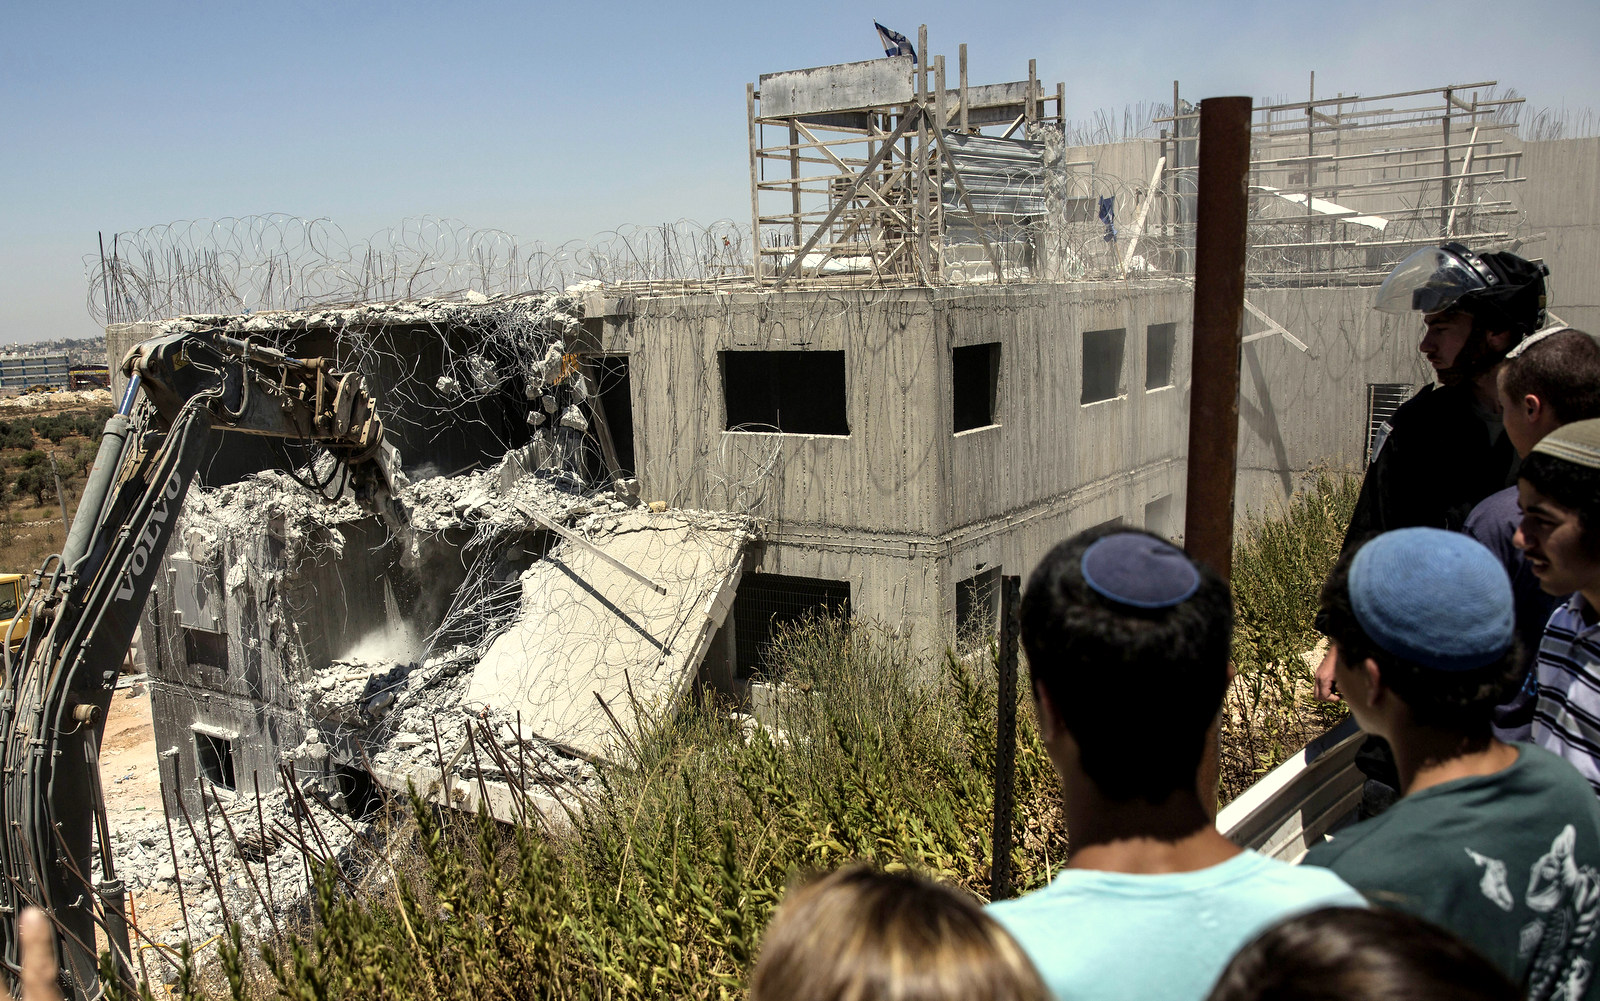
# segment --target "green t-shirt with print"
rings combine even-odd
[[[1449,781],[1405,797],[1380,816],[1347,828],[1311,850],[1304,863],[1330,868],[1374,904],[1411,912],[1455,932],[1525,988],[1529,1001],[1600,1001],[1600,821],[1600,802],[1581,775],[1565,761],[1533,745],[1517,744],[1518,760],[1498,773]]]

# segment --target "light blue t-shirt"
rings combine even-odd
[[[990,904],[987,911],[1013,935],[1034,963],[1044,981],[1061,1001],[1201,1001],[1235,952],[1271,924],[1291,915],[1326,906],[1366,907],[1362,897],[1329,871],[1286,864],[1248,850],[1222,863],[1199,871],[1165,874],[1133,874],[1083,869],[1062,869],[1049,886],[1017,899]]]

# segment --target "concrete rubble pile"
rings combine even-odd
[[[73,406],[110,406],[114,402],[111,393],[104,389],[88,390],[64,390],[48,392],[28,393],[0,400],[0,410],[56,409]]]
[[[273,564],[292,565],[312,556],[341,557],[346,541],[339,525],[368,517],[348,494],[331,501],[314,496],[283,471],[267,470],[237,483],[211,490],[193,489],[186,499],[175,541],[179,553],[198,563],[224,563],[223,574],[227,587],[235,588],[282,573]],[[224,547],[225,541],[242,539],[265,524],[285,547],[280,561],[252,560],[251,546]]]
[[[501,593],[502,625],[485,633],[479,644],[452,646],[409,668],[335,662],[352,703],[368,714],[385,713],[380,728],[386,736],[371,757],[371,768],[380,781],[399,788],[405,775],[437,777],[441,768],[466,786],[478,778],[502,784],[564,811],[593,786],[593,761],[616,759],[618,726],[647,722],[639,717],[679,696],[710,636],[684,637],[685,622],[717,595],[730,601],[729,576],[736,576],[740,552],[753,533],[745,518],[698,512],[617,512],[613,509],[576,518],[573,526],[599,549],[625,552],[642,538],[680,555],[680,560],[635,561],[641,566],[678,571],[683,592],[655,595],[606,565],[611,577],[597,571],[595,554],[581,547],[560,543],[520,576],[511,595]],[[595,598],[608,606],[601,618],[624,619],[624,629],[591,615]],[[643,655],[630,641],[650,647],[655,655]],[[661,656],[674,648],[691,658]],[[468,730],[480,747],[467,746]]]
[[[389,401],[414,427],[457,420],[484,399],[527,416],[524,442],[457,475],[438,475],[428,462],[394,476],[395,500],[405,519],[399,530],[360,509],[348,492],[328,501],[284,471],[257,472],[227,486],[189,491],[168,558],[170,585],[162,613],[187,628],[194,616],[212,620],[228,655],[219,667],[207,667],[191,635],[168,626],[151,684],[172,708],[173,744],[189,743],[188,728],[248,747],[251,722],[223,702],[271,719],[273,759],[244,760],[240,771],[265,775],[282,766],[337,811],[354,776],[400,795],[411,787],[431,802],[560,828],[597,787],[596,766],[622,760],[632,735],[686,696],[726,617],[756,529],[750,518],[645,505],[637,481],[623,476],[595,488],[583,406],[593,392],[564,348],[579,322],[577,299],[571,295],[455,304],[428,302],[298,314],[292,327],[268,316],[226,318],[228,331],[282,341],[283,330],[355,330],[370,343],[374,322],[467,321],[482,335],[472,352],[454,351],[425,392],[391,386]],[[162,824],[117,833],[135,889],[173,880]],[[305,888],[298,848],[279,844],[259,862],[272,870],[288,907]],[[180,844],[178,871],[197,875],[195,847]],[[432,393],[455,403],[419,414],[415,401]],[[246,900],[233,916],[258,924],[266,916]],[[242,873],[225,848],[218,856],[229,881]],[[292,819],[280,789],[263,806]],[[331,479],[315,465],[298,480]],[[218,317],[166,323],[217,325]],[[219,925],[221,908],[202,907]],[[347,832],[337,821],[320,829]]]
[[[187,820],[175,809],[170,823],[159,814],[121,822],[112,829],[112,847],[119,874],[134,894],[155,893],[175,900],[181,893],[186,919],[159,928],[141,920],[142,933],[162,945],[175,945],[186,934],[196,948],[224,931],[226,919],[240,922],[248,933],[271,934],[275,918],[279,926],[304,915],[312,868],[318,860],[331,859],[355,883],[381,875],[381,825],[337,813],[322,801],[319,787],[304,789],[304,808],[284,789],[263,794],[259,807],[253,794],[242,794]]]
[[[411,787],[437,802],[490,811],[502,819],[524,816],[529,803],[558,828],[596,787],[595,762],[616,759],[618,727],[643,724],[652,710],[683,694],[717,621],[692,623],[699,636],[655,636],[690,612],[707,612],[712,597],[699,578],[710,576],[726,613],[742,550],[755,535],[749,520],[725,514],[645,511],[626,487],[579,494],[526,474],[506,480],[500,468],[417,482],[400,495],[413,520],[403,559],[418,559],[445,531],[467,529],[486,539],[520,538],[545,523],[559,525],[597,547],[622,548],[647,538],[664,557],[678,551],[691,565],[677,569],[688,590],[664,597],[599,563],[587,548],[561,540],[510,583],[480,582],[452,618],[478,620],[476,636],[452,641],[448,620],[430,636],[409,635],[403,623],[312,670],[299,655],[284,660],[304,675],[292,688],[309,737],[281,755],[301,783],[335,808],[344,808],[334,776],[337,764],[360,768],[395,793]],[[263,639],[285,652],[305,649],[288,603],[270,597],[302,561],[340,559],[349,545],[349,529],[369,517],[347,499],[325,504],[283,473],[267,472],[216,490],[194,490],[184,508],[179,534],[189,559],[220,562],[228,589],[266,594]],[[136,860],[128,876],[136,888],[172,883],[163,825],[155,817],[143,828],[118,830],[118,856]],[[259,864],[271,867],[285,907],[305,891],[298,851],[282,844]],[[590,666],[621,665],[616,678],[563,675],[562,665],[583,660],[576,647],[586,647]],[[262,560],[259,546],[229,544],[257,533],[264,520],[282,547],[276,559]],[[197,874],[191,897],[209,901],[193,848],[180,842],[180,870]],[[600,591],[601,617],[623,618],[628,627],[598,621],[573,599],[576,593]],[[247,884],[235,918],[266,920]],[[204,902],[197,920],[196,936],[211,934],[207,920],[221,921],[217,905]],[[289,815],[281,790],[268,798],[281,820]],[[218,856],[223,873],[238,872],[226,847]],[[658,572],[677,566],[670,560],[636,561]],[[637,632],[651,656],[625,646]],[[343,824],[321,824],[348,842]],[[488,805],[477,802],[483,789],[495,790]],[[682,654],[675,662],[660,654],[674,648]]]

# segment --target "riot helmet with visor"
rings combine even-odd
[[[1476,254],[1460,243],[1451,242],[1417,249],[1390,272],[1379,291],[1375,309],[1396,315],[1416,311],[1428,315],[1455,310],[1467,311],[1480,321],[1479,329],[1506,330],[1522,335],[1543,327],[1548,268],[1540,262],[1529,261],[1509,252]]]

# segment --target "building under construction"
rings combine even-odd
[[[749,223],[640,238],[631,255],[478,255],[418,296],[397,253],[368,249],[334,288],[268,261],[252,275],[257,300],[216,296],[201,264],[155,305],[107,316],[113,365],[132,342],[184,327],[214,326],[297,353],[333,356],[364,374],[389,427],[410,521],[402,533],[342,502],[315,455],[275,455],[221,436],[203,488],[194,490],[143,625],[169,804],[279,782],[283,766],[344,796],[410,779],[471,808],[499,796],[494,766],[461,758],[464,721],[485,722],[509,754],[537,749],[561,779],[581,783],[586,762],[613,755],[635,717],[705,684],[745,699],[765,674],[774,627],[817,611],[872,618],[902,629],[929,651],[989,621],[999,574],[1025,574],[1053,542],[1089,526],[1115,521],[1182,537],[1186,465],[1198,114],[1179,94],[1138,138],[1077,135],[1062,84],[968,82],[963,45],[955,62],[896,57],[766,75],[748,88]],[[1284,502],[1314,469],[1361,470],[1377,423],[1428,377],[1413,325],[1370,309],[1374,286],[1412,249],[1447,238],[1546,260],[1554,314],[1577,326],[1600,320],[1600,139],[1523,141],[1515,106],[1483,81],[1390,95],[1319,97],[1255,109],[1246,326],[1240,401],[1238,510],[1259,513]],[[102,270],[110,304],[137,301],[138,267],[114,255]]]

